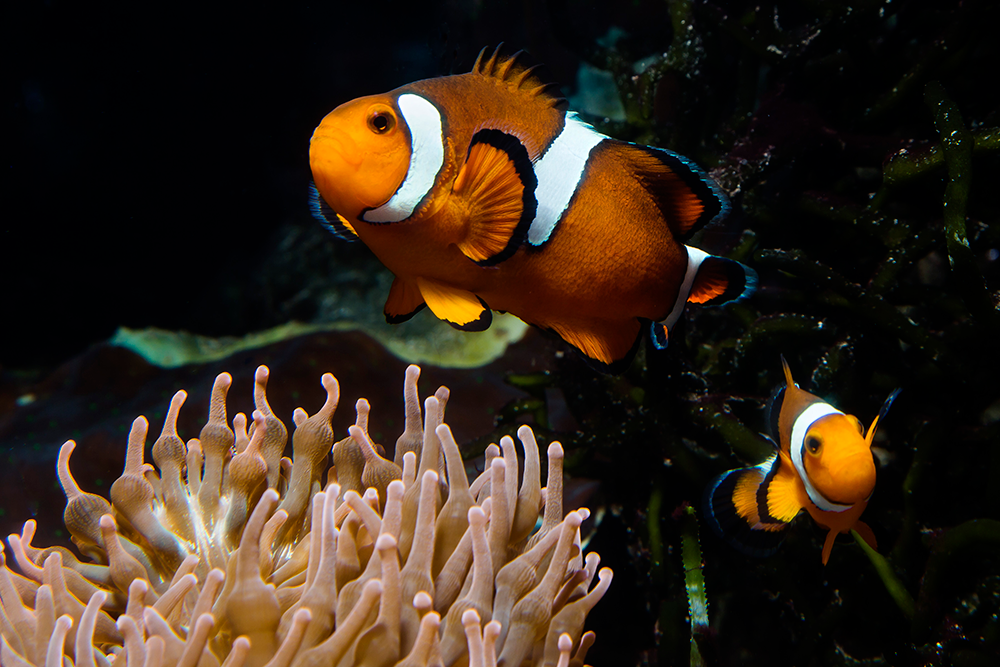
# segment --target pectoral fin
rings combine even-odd
[[[515,136],[490,129],[478,132],[472,140],[466,161],[456,178],[453,190],[457,205],[465,207],[468,224],[466,236],[456,245],[472,261],[484,266],[494,265],[513,255],[523,240],[528,226],[535,213],[536,203],[534,193],[536,180],[526,149]]]
[[[481,299],[471,292],[443,285],[426,279],[418,278],[416,282],[423,300],[431,310],[438,318],[448,322],[452,327],[465,331],[482,331],[488,329],[492,320],[491,310]]]

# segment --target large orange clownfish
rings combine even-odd
[[[618,372],[630,361],[647,326],[657,347],[666,347],[669,329],[683,312],[686,301],[713,305],[750,295],[757,281],[753,271],[736,262],[713,256],[679,242],[695,228],[726,215],[730,206],[719,188],[690,160],[671,151],[612,140],[570,113],[554,85],[541,82],[534,67],[525,67],[521,53],[505,57],[499,48],[491,57],[481,52],[471,73],[419,81],[384,94],[359,98],[337,107],[316,127],[309,149],[314,182],[313,212],[341,237],[361,239],[396,276],[383,311],[390,324],[407,320],[425,305],[438,317],[463,330],[482,331],[490,325],[492,310],[512,313],[528,323],[556,333],[604,371]]]
[[[763,557],[774,552],[782,541],[785,527],[804,508],[818,525],[828,530],[822,552],[822,563],[827,564],[836,535],[854,530],[874,549],[878,547],[873,532],[860,518],[874,489],[876,472],[871,446],[878,422],[884,417],[899,391],[892,392],[867,431],[856,417],[842,412],[816,396],[799,388],[794,382],[788,364],[782,359],[786,383],[774,392],[768,410],[768,425],[778,450],[761,465],[728,471],[713,481],[705,492],[705,516],[715,531],[743,553]]]

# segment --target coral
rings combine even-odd
[[[186,393],[174,394],[162,431],[150,449],[155,466],[144,462],[148,424],[144,416],[133,420],[123,473],[110,487],[110,500],[80,489],[69,468],[75,442],[67,441],[59,453],[58,476],[67,498],[64,522],[83,559],[62,547],[33,547],[34,520],[8,540],[19,574],[9,569],[7,553],[0,554],[0,658],[8,665],[113,665],[454,665],[582,664],[595,634],[583,632],[584,618],[610,586],[612,574],[595,553],[582,554],[580,526],[590,513],[584,508],[563,515],[561,446],[555,441],[548,446],[548,488],[542,489],[538,446],[529,426],[517,431],[524,450],[523,474],[512,437],[487,448],[485,470],[470,484],[451,430],[442,422],[449,391],[442,387],[419,408],[416,365],[406,370],[406,427],[396,443],[397,463],[386,459],[368,432],[369,404],[361,398],[349,436],[335,443],[330,421],[339,401],[339,384],[329,372],[321,377],[327,400],[311,417],[300,407],[293,413],[292,459],[282,457],[289,433],[266,401],[267,367],[257,368],[252,421],[238,413],[228,426],[226,402],[231,376],[220,373],[213,386],[208,419],[199,436],[184,443],[175,426]]]

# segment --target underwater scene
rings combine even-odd
[[[2,665],[228,666],[1000,665],[1000,216],[1000,115],[998,3],[987,1],[748,2],[673,0],[390,3],[284,3],[281,7],[16,1],[7,13],[6,178],[0,249],[4,304],[0,340],[0,660]]]

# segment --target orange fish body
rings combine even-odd
[[[565,103],[517,59],[496,54],[487,60],[481,55],[471,73],[415,82],[386,94],[355,99],[332,111],[314,131],[309,155],[317,192],[313,209],[343,236],[360,238],[396,276],[384,311],[390,322],[404,321],[424,305],[457,328],[479,331],[489,326],[492,310],[511,312],[530,324],[555,332],[600,367],[612,370],[628,363],[637,346],[644,323],[652,323],[653,341],[665,346],[667,333],[688,299],[712,304],[748,295],[756,282],[752,270],[685,246],[678,239],[697,226],[722,216],[729,208],[724,196],[691,162],[667,151],[615,141],[598,133],[565,110]]]
[[[805,509],[817,524],[828,530],[822,553],[822,563],[827,564],[836,535],[854,530],[874,549],[876,542],[873,532],[860,518],[874,489],[876,472],[871,446],[878,422],[887,412],[898,391],[892,392],[867,432],[855,416],[843,413],[816,396],[799,388],[794,382],[787,364],[782,358],[787,383],[778,389],[771,401],[769,423],[778,448],[774,455],[758,466],[727,471],[710,484],[705,493],[705,515],[713,529],[737,548],[750,555],[763,556],[774,552],[782,540],[784,529],[801,510]]]

